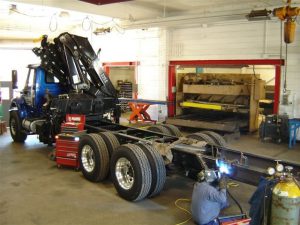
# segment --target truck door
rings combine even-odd
[[[48,71],[46,71],[40,67],[39,66],[36,70],[36,91],[35,104],[36,108],[40,109],[44,106],[51,106],[49,105],[53,97],[55,97],[62,93],[62,89],[60,86],[59,81],[55,76],[54,74]]]

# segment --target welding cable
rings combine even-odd
[[[58,26],[57,17],[56,19],[56,14],[53,14],[51,17],[49,24],[49,26],[48,26],[50,31],[53,32],[55,32],[57,30]]]
[[[227,188],[227,192],[228,194],[236,204],[239,208],[241,213],[241,214],[245,214],[240,204],[233,196]]]
[[[266,198],[267,184],[264,189],[264,193],[263,206],[263,225],[264,225],[268,224],[266,222]]]
[[[178,206],[178,202],[191,202],[191,199],[177,199],[175,202],[175,206],[179,209],[183,211],[187,214],[191,216],[190,217],[184,221],[177,224],[175,225],[181,225],[186,224],[189,220],[193,219],[192,218],[191,214],[192,215],[190,211],[184,208],[179,205]]]

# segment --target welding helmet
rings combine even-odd
[[[207,169],[208,170],[203,170],[198,173],[197,177],[199,182],[205,181],[209,183],[211,183],[215,181],[219,178],[217,172],[213,170]]]

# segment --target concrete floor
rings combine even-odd
[[[137,203],[128,202],[119,197],[110,181],[99,183],[92,183],[86,180],[80,172],[65,168],[58,169],[54,161],[49,160],[48,155],[52,148],[39,143],[35,136],[29,136],[24,145],[13,143],[9,134],[0,136],[0,225],[6,225],[48,224],[63,225],[70,224],[74,225],[85,224],[91,225],[96,224],[164,224],[168,225],[180,223],[189,217],[187,214],[175,207],[174,203],[177,198],[190,198],[192,193],[193,181],[187,178],[175,175],[168,177],[164,189],[160,195],[152,199],[147,199]],[[299,144],[293,150],[288,150],[286,145],[280,145],[260,142],[255,136],[242,136],[240,140],[232,141],[230,145],[234,148],[296,161],[300,162],[300,153]],[[231,188],[231,192],[241,203],[245,211],[249,210],[248,200],[255,189],[255,187],[241,183],[239,187]],[[223,214],[231,214],[240,212],[237,207],[231,200],[231,205]],[[181,206],[189,209],[189,203],[182,202]],[[190,220],[187,224],[195,224]]]
[[[269,157],[276,159],[289,161],[292,162],[300,163],[300,143],[296,144],[293,148],[289,149],[287,143],[282,143],[278,144],[267,141],[263,142],[259,140],[259,138],[257,134],[253,134],[251,135],[243,135],[237,140],[231,140],[229,143],[229,147],[233,149],[236,149],[242,151],[264,156]]]

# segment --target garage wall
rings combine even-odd
[[[208,25],[202,25],[198,27],[177,29],[170,30],[171,37],[170,56],[170,60],[221,59],[259,59],[280,58],[280,23],[276,20],[272,21],[265,21],[253,22],[243,21],[231,23]],[[300,83],[300,30],[298,26],[297,30],[295,42],[289,45],[288,52],[287,89],[291,90],[291,96],[290,101],[294,95],[294,104],[286,106],[280,105],[280,112],[286,112],[292,117],[300,117],[300,91],[299,87]]]

